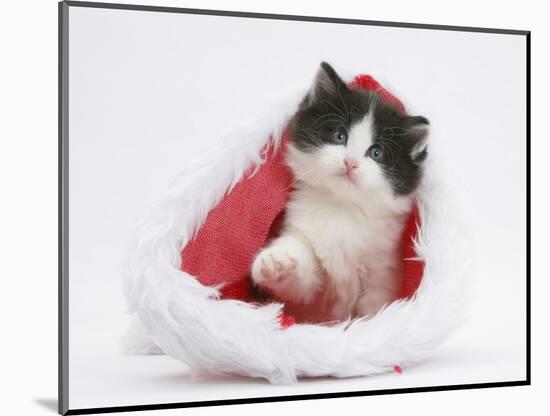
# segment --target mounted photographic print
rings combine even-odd
[[[68,1],[59,3],[60,43],[60,414],[185,407],[530,384],[529,329],[529,31],[442,26]]]

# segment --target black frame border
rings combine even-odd
[[[77,1],[60,1],[58,5],[58,222],[58,391],[58,412],[62,415],[73,415],[200,407],[319,399],[458,390],[521,386],[531,385],[531,32],[526,30],[515,30],[492,28],[363,20],[355,19],[244,12],[141,5]],[[68,122],[69,96],[68,92],[69,84],[69,7],[79,7],[217,16],[343,24],[482,33],[524,36],[526,43],[526,194],[526,244],[527,263],[526,268],[526,380],[391,389],[263,397],[174,403],[69,409],[68,324],[68,290],[69,286],[68,265],[68,226],[69,210],[68,199],[69,167],[68,160],[69,126]]]

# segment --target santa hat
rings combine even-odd
[[[296,100],[279,111],[271,110],[265,120],[259,120],[246,128],[234,131],[220,147],[192,165],[176,181],[166,196],[146,217],[136,232],[135,242],[131,248],[125,278],[125,290],[130,307],[139,315],[153,341],[166,353],[194,368],[262,377],[274,382],[291,382],[303,376],[328,376],[343,377],[374,374],[393,370],[397,371],[424,358],[456,328],[462,316],[462,276],[467,274],[467,261],[458,261],[453,253],[466,253],[469,247],[453,212],[451,199],[435,181],[435,173],[429,166],[415,207],[410,214],[401,239],[401,255],[404,277],[402,299],[387,306],[376,315],[330,326],[294,323],[292,317],[284,315],[282,305],[276,303],[258,304],[251,291],[250,270],[255,255],[278,231],[293,180],[292,174],[284,162],[288,134],[284,128],[298,105]],[[369,75],[359,75],[348,86],[376,92],[405,112],[402,103]]]

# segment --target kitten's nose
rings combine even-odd
[[[346,157],[344,160],[345,169],[345,173],[348,174],[357,168],[358,168],[358,162],[352,158]]]

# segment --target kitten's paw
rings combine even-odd
[[[285,250],[275,246],[267,248],[260,252],[253,263],[252,272],[252,278],[256,284],[268,286],[279,283],[286,279],[295,275],[297,271],[298,264],[296,259]]]
[[[320,277],[317,272],[315,260],[311,248],[301,239],[290,236],[279,237],[279,238],[258,254],[253,263],[251,273],[251,278],[255,284],[266,289],[279,300],[300,303],[310,303],[320,285]]]

